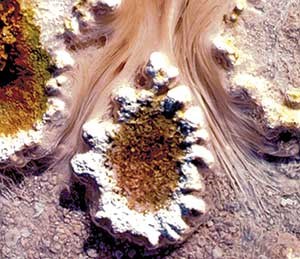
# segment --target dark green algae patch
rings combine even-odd
[[[36,122],[40,121],[47,108],[47,97],[45,93],[45,84],[51,77],[52,62],[50,56],[42,47],[40,43],[40,32],[39,28],[34,22],[34,12],[28,5],[28,1],[4,0],[0,1],[0,135],[14,135],[21,130],[30,130]]]

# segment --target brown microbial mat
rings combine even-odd
[[[151,103],[151,107],[145,107],[130,120],[123,125],[113,141],[111,149],[107,151],[109,161],[117,172],[118,184],[122,191],[122,194],[128,197],[130,206],[138,210],[155,210],[164,205],[177,185],[179,180],[178,167],[178,161],[183,155],[183,150],[179,147],[183,140],[181,133],[177,131],[176,127],[171,119],[167,119],[159,110],[160,105],[159,99]]]

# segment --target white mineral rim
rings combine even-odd
[[[173,120],[176,126],[182,123],[191,130],[182,132],[184,139],[195,144],[185,150],[185,157],[178,158],[181,163],[180,172],[180,179],[167,205],[155,211],[139,212],[129,207],[127,198],[120,194],[116,179],[116,172],[107,165],[105,154],[113,141],[115,134],[119,129],[120,125],[136,113],[145,101],[151,101],[153,97],[157,93],[155,88],[150,90],[138,89],[128,84],[118,87],[112,94],[114,105],[118,107],[117,122],[110,120],[93,119],[85,123],[83,127],[83,138],[90,148],[88,152],[81,154],[76,154],[71,161],[71,166],[77,178],[86,185],[91,196],[87,198],[92,201],[90,211],[93,221],[98,225],[108,230],[112,235],[129,239],[133,242],[144,245],[152,250],[164,245],[183,241],[192,230],[189,224],[207,212],[207,206],[201,196],[205,189],[202,177],[199,171],[200,167],[193,163],[200,158],[203,167],[211,167],[215,161],[207,146],[208,134],[205,128],[206,124],[200,108],[192,104],[192,95],[188,87],[180,84],[169,90],[164,95],[160,110],[164,114],[174,109]],[[161,65],[152,63],[154,67],[165,68]],[[148,63],[146,71],[150,68]]]

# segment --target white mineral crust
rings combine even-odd
[[[236,48],[234,47],[232,39],[221,36],[217,36],[213,41],[212,43],[213,49],[212,49],[214,57],[215,57],[218,62],[219,63],[226,69],[232,69],[236,63],[238,59],[238,52]]]
[[[191,133],[185,138],[185,142],[190,144],[200,142],[202,141],[207,142],[209,141],[209,134],[206,129],[202,128],[202,129],[197,130]]]
[[[188,162],[181,164],[181,172],[183,175],[183,180],[181,180],[179,185],[182,190],[187,191],[200,191],[204,189],[204,185],[198,170],[196,166],[189,162]]]
[[[193,144],[189,149],[189,151],[187,155],[186,154],[185,159],[194,161],[199,160],[203,161],[208,167],[212,166],[214,163],[214,158],[211,152],[205,147],[197,144]]]
[[[25,146],[27,147],[32,145],[36,143],[39,143],[42,137],[40,131],[37,131],[31,130],[29,131],[19,131],[17,135],[13,137],[5,136],[1,136],[0,139],[0,163],[7,164],[9,164],[9,159],[18,151],[22,150]]]
[[[167,96],[167,98],[169,98],[173,100],[183,104],[184,103],[188,105],[192,103],[192,95],[191,91],[189,87],[184,85],[180,85],[178,86],[177,86],[168,91]]]
[[[153,88],[156,90],[160,90],[163,86],[167,86],[171,80],[177,77],[178,77],[179,73],[178,69],[170,64],[168,57],[164,54],[160,52],[153,52],[150,56],[149,62],[146,66],[145,70],[146,74],[152,78],[153,84]]]
[[[112,11],[113,11],[119,7],[121,5],[122,1],[120,0],[88,0],[88,3],[92,6],[99,6],[99,5]]]
[[[191,107],[185,111],[182,117],[182,121],[183,120],[195,127],[203,127],[205,122],[203,112],[201,108],[197,106],[193,106]]]
[[[57,68],[62,69],[67,67],[71,67],[74,66],[75,62],[71,55],[68,51],[62,49],[54,52],[54,57]]]
[[[139,107],[137,93],[134,88],[125,85],[118,88],[112,95],[113,102],[114,100],[119,106],[119,108],[117,112],[118,119],[120,122],[128,120],[132,115],[133,114],[137,112]]]
[[[105,152],[109,146],[110,140],[110,139],[114,137],[114,132],[117,130],[118,126],[117,124],[113,124],[112,121],[108,121],[100,122],[97,120],[92,120],[83,125],[83,137],[86,142],[87,143],[91,146],[98,151]]]

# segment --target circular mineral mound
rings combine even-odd
[[[111,118],[104,120],[94,119],[85,123],[83,127],[83,138],[90,147],[90,152],[74,155],[71,164],[75,175],[87,188],[87,199],[90,204],[90,211],[92,218],[96,224],[106,229],[113,235],[128,239],[135,243],[142,244],[151,249],[160,247],[167,244],[180,242],[185,239],[192,229],[191,224],[195,224],[207,210],[207,205],[201,197],[204,191],[204,185],[202,180],[201,171],[210,168],[215,161],[207,146],[208,134],[205,128],[205,121],[200,107],[193,105],[192,95],[188,86],[179,84],[169,88],[174,77],[165,72],[169,67],[166,62],[157,65],[151,58],[145,70],[151,87],[146,90],[137,85],[126,84],[116,88],[112,94],[113,107]],[[160,58],[155,61],[165,58],[162,54],[156,53]]]

